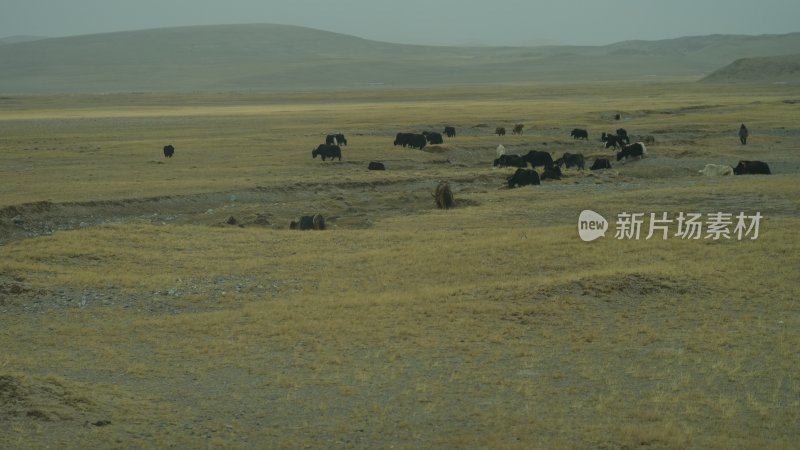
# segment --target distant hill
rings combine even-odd
[[[44,39],[47,37],[36,36],[18,35],[16,36],[12,36],[0,38],[0,45],[21,43],[24,42],[29,42]]]
[[[795,84],[800,83],[800,54],[790,55],[739,59],[705,77],[700,81],[707,82],[751,82],[790,83]]]
[[[406,45],[372,41],[347,35],[294,26],[256,24],[188,27],[121,32],[36,40],[0,45],[0,93],[50,93],[231,90],[293,90],[355,88],[376,85],[400,87],[541,80],[587,81],[650,79],[654,77],[701,77],[740,58],[786,54],[800,47],[800,33],[759,36],[707,36],[658,41],[628,41],[606,46],[468,47],[453,47]]]
[[[671,55],[678,55],[694,61],[706,60],[708,64],[717,68],[740,58],[749,57],[775,56],[796,53],[800,42],[800,33],[789,33],[791,34],[751,36],[747,35],[718,35],[694,36],[655,41],[626,41],[607,46],[612,51],[625,51],[636,50],[648,52],[652,54]]]

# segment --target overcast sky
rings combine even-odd
[[[800,31],[800,0],[480,0],[99,0],[0,0],[0,37],[27,35],[55,37],[116,31],[191,25],[261,23],[299,25],[376,40],[401,43],[444,45],[478,44],[492,45],[571,44],[600,45],[632,39],[654,40],[693,35],[722,34],[779,34]]]

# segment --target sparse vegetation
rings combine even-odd
[[[0,110],[0,238],[0,448],[28,448],[477,447],[500,448],[791,448],[800,438],[800,316],[797,311],[800,190],[798,175],[796,104],[783,102],[799,95],[791,86],[732,87],[681,82],[466,86],[431,90],[263,94],[137,94],[6,97]],[[592,244],[579,241],[575,222],[582,209],[592,209],[611,219],[620,212],[761,212],[765,218],[758,240],[615,240],[612,232]],[[566,169],[562,180],[514,189],[503,188],[512,168],[491,168],[499,142],[513,155],[533,149],[584,154],[587,160],[610,155],[598,138],[621,125],[633,136],[655,135],[647,158],[598,173]],[[391,146],[397,130],[440,130],[445,122],[459,133],[430,153]],[[768,160],[775,175],[708,178],[696,174],[707,163],[735,164],[738,159]],[[348,135],[341,162],[319,164],[309,153],[333,130]],[[299,214],[324,214],[326,232],[292,232],[287,227]],[[458,207],[439,211],[430,197],[439,180],[449,180]],[[525,123],[524,135],[494,136],[495,126]],[[745,121],[752,134],[746,149],[738,143],[737,127]],[[574,127],[590,130],[587,142],[569,137]],[[371,160],[386,161],[387,171],[367,171]],[[161,149],[167,142],[175,146],[175,156],[166,160]]]

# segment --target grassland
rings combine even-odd
[[[141,94],[5,97],[0,108],[0,388],[0,448],[297,448],[301,447],[416,448],[792,448],[800,439],[800,338],[798,228],[800,221],[798,90],[791,86],[750,86],[665,83],[530,84],[320,93]],[[758,240],[617,240],[612,235],[588,244],[577,238],[576,216],[588,207],[611,219],[621,212],[762,212]],[[566,170],[563,180],[511,190],[502,187],[511,170],[490,167],[498,143],[519,154],[532,149],[611,157],[597,137],[622,125],[634,136],[653,135],[648,157],[599,173]],[[740,158],[768,161],[774,175],[706,179],[696,174],[706,163],[735,164]],[[424,152],[391,146],[396,131],[439,130],[453,124],[459,136]],[[312,160],[310,151],[334,130],[348,135],[342,162]],[[289,231],[288,222],[298,215],[318,212],[329,218],[330,229],[320,232]],[[430,194],[439,179],[451,182],[458,207],[437,211]],[[525,123],[524,135],[496,137],[492,129]],[[743,121],[752,130],[749,145],[740,146],[735,132]],[[576,127],[589,129],[590,141],[572,141],[568,131]],[[371,160],[384,161],[387,172],[367,172]],[[173,143],[176,156],[164,160],[161,147]]]

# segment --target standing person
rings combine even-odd
[[[746,142],[749,134],[748,130],[744,124],[741,124],[738,134],[739,137],[742,145],[746,145]]]

